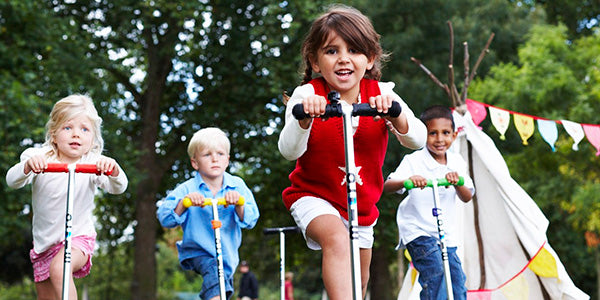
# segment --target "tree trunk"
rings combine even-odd
[[[371,299],[396,299],[393,295],[393,286],[389,266],[390,263],[389,250],[384,247],[374,247],[370,271],[370,293]]]
[[[136,215],[137,225],[135,229],[134,264],[134,268],[133,281],[131,286],[132,290],[132,300],[156,300],[156,283],[156,259],[155,255],[156,247],[156,232],[157,224],[154,193],[148,190],[144,191],[144,187],[147,186],[149,180],[145,179],[145,183],[141,181],[137,192],[138,198],[136,205]]]

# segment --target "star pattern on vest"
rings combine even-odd
[[[356,166],[356,183],[363,186],[362,179],[359,174],[362,167],[363,166]],[[342,185],[346,184],[346,167],[342,166],[338,166],[339,169],[343,171],[344,175],[341,184]]]

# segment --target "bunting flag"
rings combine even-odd
[[[552,120],[507,110],[470,99],[466,99],[467,108],[472,117],[474,124],[478,125],[487,117],[486,108],[488,109],[491,122],[494,127],[500,134],[500,140],[506,140],[505,134],[510,124],[510,115],[513,114],[513,121],[524,145],[528,145],[528,140],[533,134],[535,130],[535,124],[537,124],[538,130],[545,142],[549,144],[553,152],[556,152],[555,144],[558,139],[558,132],[557,123],[562,124],[564,129],[573,140],[572,149],[578,151],[578,144],[585,137],[596,150],[595,156],[600,156],[600,124],[584,124],[566,120]]]
[[[510,113],[507,111],[490,106],[488,107],[490,114],[490,116],[492,123],[496,129],[500,134],[500,138],[501,140],[505,140],[506,139],[504,134],[507,130],[509,126],[510,117]]]
[[[525,279],[523,274],[519,274],[519,275],[502,287],[501,286],[500,290],[506,299],[517,300],[528,300],[529,296],[529,287]]]
[[[474,101],[470,99],[466,99],[467,107],[468,110],[472,117],[474,124],[478,126],[486,117],[487,116],[487,112],[484,105],[481,103]]]
[[[535,258],[530,263],[529,267],[533,272],[539,276],[545,277],[549,277],[558,278],[558,273],[556,261],[550,252],[546,249],[542,248],[538,253]]]
[[[558,138],[558,130],[555,121],[538,119],[537,122],[538,128],[540,133],[542,137],[550,146],[553,152],[556,152],[555,145],[556,142]]]
[[[574,122],[567,120],[561,120],[561,122],[565,130],[571,137],[574,141],[572,148],[575,152],[579,150],[578,145],[580,141],[584,138],[585,134],[581,125],[575,122]]]
[[[520,114],[514,114],[514,122],[523,142],[523,145],[528,145],[528,144],[527,140],[533,135],[534,131],[534,120],[533,118],[526,115]]]
[[[600,157],[600,126],[598,125],[592,125],[584,124],[582,126],[586,136],[589,142],[595,147],[597,151],[595,155]]]

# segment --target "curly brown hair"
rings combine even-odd
[[[331,33],[334,32],[340,36],[347,44],[374,61],[373,67],[365,73],[364,78],[379,80],[381,77],[381,70],[383,62],[388,58],[389,54],[384,53],[379,42],[380,36],[375,30],[369,18],[356,9],[345,5],[336,5],[329,8],[329,10],[314,21],[303,43],[301,52],[303,57],[304,75],[302,84],[308,83],[312,78],[313,69],[310,63],[315,61],[318,51],[328,39]]]

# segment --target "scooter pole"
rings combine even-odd
[[[345,148],[346,168],[347,197],[348,203],[347,208],[348,216],[351,262],[352,278],[353,300],[357,300],[362,298],[361,270],[360,261],[360,256],[358,244],[358,216],[357,197],[356,186],[357,174],[355,162],[352,126],[351,120],[352,114],[352,106],[342,106]]]
[[[44,171],[45,173],[54,172],[68,172],[68,178],[66,206],[65,229],[64,255],[63,264],[62,289],[61,298],[64,300],[68,300],[69,296],[70,282],[72,273],[71,271],[72,249],[72,239],[73,205],[75,181],[74,173],[93,173],[100,175],[95,164],[71,164],[49,163]],[[107,172],[106,175],[109,175],[113,172]]]
[[[299,232],[299,228],[295,226],[290,227],[266,228],[263,231],[264,234],[270,234],[278,232],[280,239],[280,299],[283,300],[285,299],[285,232]]]
[[[450,300],[454,300],[453,293],[449,261],[448,253],[446,243],[446,237],[443,225],[442,214],[442,209],[440,208],[439,191],[439,187],[436,179],[432,179],[432,185],[434,196],[434,208],[432,212],[436,219],[438,226],[437,226],[440,242],[441,251],[442,255],[442,259],[444,266],[444,272],[446,281],[447,299]]]

